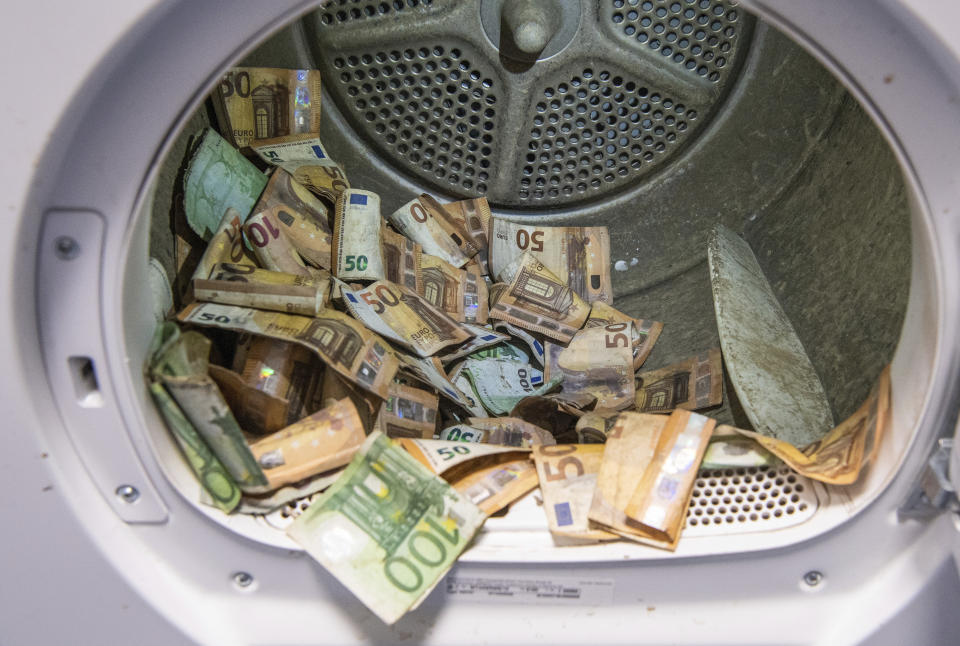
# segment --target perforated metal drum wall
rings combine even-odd
[[[462,48],[426,47],[382,50],[358,55],[336,56],[332,65],[340,72],[335,77],[337,97],[349,106],[358,134],[364,135],[384,152],[429,183],[443,185],[443,190],[472,195],[487,194],[495,142],[492,132],[495,127],[497,94],[493,91],[492,71],[481,72]]]
[[[579,4],[578,10],[563,13],[564,26],[572,36],[555,54],[535,62],[515,60],[503,52],[504,33],[490,34],[490,2],[433,0],[379,1],[335,0],[308,20],[310,42],[324,72],[329,96],[335,101],[356,136],[418,182],[452,196],[487,196],[494,205],[540,209],[607,199],[610,194],[637,185],[688,145],[708,122],[734,79],[749,38],[751,19],[727,3],[708,0],[612,0]]]

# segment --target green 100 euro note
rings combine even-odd
[[[483,522],[485,515],[471,502],[413,458],[397,444],[379,432],[370,435],[340,478],[287,529],[287,533],[336,577],[383,621],[391,624],[420,603],[449,569]]]

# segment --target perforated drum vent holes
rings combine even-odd
[[[736,22],[739,18],[739,11],[729,3],[706,0],[610,0],[612,7],[610,18],[626,39],[631,39],[656,51],[668,60],[699,76],[717,83],[730,59],[737,34]]]
[[[416,7],[430,7],[434,0],[391,0],[380,2],[373,2],[362,0],[330,0],[325,6],[320,18],[323,25],[334,25],[354,20],[384,16],[392,16]]]
[[[810,480],[798,475],[785,466],[777,468],[757,467],[701,471],[694,485],[684,531],[684,536],[703,536],[782,528],[797,525],[811,518],[817,510],[819,503]]]
[[[467,196],[491,195],[498,203],[548,207],[582,199],[603,200],[606,194],[636,182],[671,157],[713,106],[684,100],[683,92],[654,86],[623,71],[585,66],[544,82],[525,115],[497,115],[493,72],[483,69],[480,55],[464,55],[461,42],[442,42],[398,45],[391,51],[346,51],[333,59],[338,76],[334,85],[359,133],[364,131],[396,164],[442,190]],[[719,88],[725,85],[738,49],[740,11],[733,3],[715,0],[601,0],[599,17],[625,46],[625,70],[638,51],[661,61],[665,71]],[[378,23],[419,13],[432,13],[446,4],[441,0],[333,0],[319,13],[321,25],[333,29],[340,24],[358,21]],[[499,178],[503,185],[491,186],[492,164],[496,164],[496,127],[519,119],[524,124],[518,174]]]
[[[789,527],[803,523],[815,514],[819,503],[810,480],[796,474],[786,467],[751,467],[745,468],[701,471],[695,482],[683,535],[688,537],[722,535]],[[305,511],[321,493],[288,504],[263,518],[268,525],[283,530]]]
[[[697,110],[649,85],[606,70],[585,69],[576,77],[544,88],[542,100],[536,103],[518,195],[522,201],[551,201],[564,198],[574,198],[619,187],[644,169],[667,159],[667,152],[681,142],[699,116]],[[662,55],[666,68],[719,84],[736,46],[738,11],[725,3],[706,0],[610,0],[608,16],[620,38],[635,46],[643,46]]]
[[[519,198],[539,200],[579,195],[629,177],[632,172],[657,161],[657,155],[678,142],[698,115],[696,111],[639,83],[604,70],[597,72],[587,67],[578,76],[544,89],[543,100],[536,104],[519,190]]]
[[[447,184],[455,192],[482,195],[487,192],[494,138],[497,96],[493,91],[494,81],[475,67],[458,47],[430,46],[335,57],[333,63],[347,96],[358,116],[397,160],[405,160],[416,174],[427,177],[434,183]]]

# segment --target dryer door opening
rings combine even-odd
[[[354,187],[376,187],[386,215],[421,192],[432,192],[443,201],[486,196],[495,215],[544,224],[606,225],[610,228],[614,305],[634,317],[664,322],[665,328],[643,370],[660,368],[719,345],[707,259],[707,239],[716,225],[725,224],[749,240],[823,383],[835,418],[842,421],[860,405],[884,365],[890,362],[899,337],[909,291],[911,237],[907,193],[898,164],[882,134],[841,84],[817,61],[776,30],[724,2],[593,6],[562,16],[575,36],[534,60],[522,60],[488,32],[490,3],[432,3],[380,9],[377,4],[325,7],[292,24],[249,53],[238,66],[321,70],[323,81],[321,138]],[[835,491],[780,467],[704,472],[697,484],[681,552],[712,553],[711,537],[748,536],[747,543],[784,542],[784,528],[823,529],[840,502],[848,515],[859,506],[843,487]],[[174,283],[184,272],[171,219],[180,205],[189,136],[217,121],[214,98],[192,116],[160,171],[151,210],[150,251]],[[504,518],[492,518],[468,558],[532,558],[603,558],[609,546],[550,555],[552,544],[535,497],[526,497]],[[279,544],[288,544],[281,531],[310,504],[308,498],[257,518],[220,518]],[[728,378],[722,405],[708,412],[722,423],[752,427]],[[638,558],[663,556],[641,549]]]
[[[842,420],[858,406],[883,367],[892,361],[894,418],[877,459],[852,487],[829,487],[777,469],[702,473],[683,538],[675,554],[620,542],[569,549],[554,546],[535,498],[529,495],[502,517],[490,519],[457,568],[461,574],[538,572],[538,563],[563,563],[566,572],[617,580],[616,604],[637,597],[637,577],[645,572],[669,597],[696,578],[724,577],[720,555],[736,553],[757,581],[765,569],[778,574],[752,588],[732,584],[731,595],[750,601],[762,588],[778,599],[794,596],[813,554],[836,566],[848,549],[819,550],[886,523],[876,501],[889,511],[902,498],[946,416],[948,359],[935,350],[944,347],[943,257],[933,218],[901,144],[876,104],[809,42],[810,54],[770,24],[727,2],[582,2],[575,16],[560,15],[554,34],[536,61],[508,49],[489,21],[490,2],[331,3],[266,31],[247,30],[233,48],[221,47],[182,96],[166,139],[151,140],[134,212],[106,212],[96,313],[101,323],[100,347],[44,356],[50,373],[63,367],[71,392],[56,395],[66,419],[80,419],[77,401],[99,401],[121,418],[99,426],[129,438],[143,471],[100,477],[97,486],[116,508],[150,512],[123,518],[131,523],[160,523],[136,529],[137,539],[179,571],[193,567],[204,585],[247,570],[278,595],[333,600],[338,612],[354,615],[345,592],[311,570],[282,529],[310,502],[301,501],[267,515],[224,514],[199,502],[201,488],[149,399],[142,373],[155,323],[150,271],[177,284],[176,240],[170,218],[178,203],[188,137],[216,120],[206,100],[232,65],[321,69],[323,80],[321,137],[355,186],[380,193],[385,214],[423,191],[447,200],[484,195],[497,215],[544,224],[607,225],[610,229],[614,305],[633,316],[663,321],[665,329],[644,369],[664,366],[719,344],[706,257],[708,234],[721,223],[748,240],[825,388],[834,419]],[[68,432],[89,471],[124,463],[120,458],[95,461],[111,448],[92,444],[76,427]],[[732,385],[725,383],[723,405],[707,413],[724,422],[750,428]],[[41,321],[65,321],[56,296],[68,283],[51,276],[37,310]],[[43,238],[56,256],[63,235],[50,218]],[[839,594],[855,585],[856,571],[831,579]],[[904,545],[923,530],[898,528],[890,532]],[[135,486],[139,500],[122,486],[138,478],[155,486]],[[862,566],[879,565],[885,554],[878,550]],[[211,545],[204,559],[190,545]]]

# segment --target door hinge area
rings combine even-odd
[[[898,520],[915,519],[928,519],[945,511],[960,512],[956,489],[950,479],[949,466],[954,444],[953,438],[941,438],[919,478],[915,489],[898,511]]]

